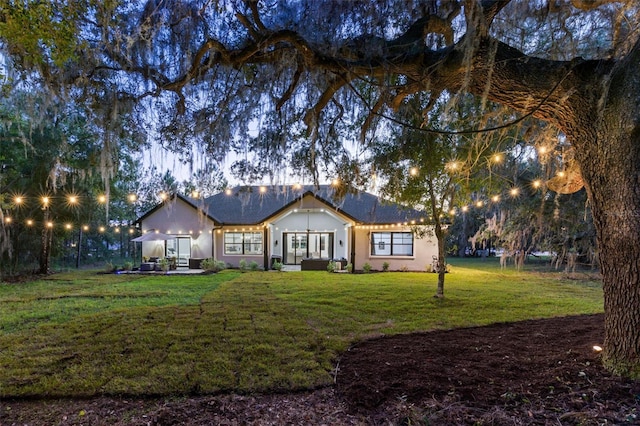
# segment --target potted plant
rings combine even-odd
[[[158,263],[159,263],[161,270],[166,273],[167,272],[168,272],[170,266],[169,261],[167,258],[163,258],[161,259],[160,259]]]

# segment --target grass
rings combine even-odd
[[[324,272],[224,272],[216,275],[162,276],[104,275],[88,272],[52,275],[49,279],[23,284],[0,285],[0,397],[82,397],[103,394],[132,395],[175,395],[229,392],[262,392],[307,389],[331,384],[333,367],[339,353],[358,340],[374,336],[602,311],[602,292],[599,284],[586,276],[568,280],[564,273],[534,269],[517,272],[512,269],[501,271],[495,261],[470,261],[454,263],[453,272],[447,275],[444,300],[434,299],[436,274],[419,273],[335,274]]]

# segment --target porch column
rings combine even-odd
[[[270,248],[269,227],[263,225],[263,252],[264,270],[266,271],[270,269],[269,256],[270,258],[269,253],[271,252]]]
[[[352,266],[352,272],[356,270],[355,261],[355,255],[356,255],[355,251],[356,239],[355,226],[352,225],[350,228],[350,248],[349,246],[350,254],[350,262]]]

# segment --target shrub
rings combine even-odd
[[[131,271],[133,268],[133,262],[131,261],[126,261],[125,263],[124,261],[123,269],[126,271]]]
[[[272,268],[277,271],[281,271],[283,267],[283,264],[281,262],[275,261],[274,261],[272,265]]]
[[[363,265],[363,272],[366,273],[370,273],[372,268],[372,267],[368,262]]]
[[[388,272],[389,270],[390,264],[388,262],[384,262],[382,266],[382,271],[384,272]]]
[[[353,270],[353,265],[351,263],[347,263],[346,267],[345,268],[350,274]]]
[[[257,262],[255,261],[251,261],[249,264],[249,269],[252,271],[258,271],[260,268]]]
[[[170,267],[169,260],[166,258],[162,258],[158,262],[162,271],[166,272],[168,271]]]
[[[329,261],[329,263],[327,265],[327,271],[331,273],[335,272],[336,268],[336,262],[334,261]]]
[[[112,273],[116,271],[116,268],[112,262],[108,261],[109,262],[106,262],[104,270],[108,273]]]
[[[225,269],[227,264],[223,261],[216,260],[215,258],[207,258],[202,261],[200,265],[201,268],[208,272],[219,272]]]
[[[242,271],[246,271],[248,268],[248,262],[245,260],[247,259],[241,259],[239,262],[239,269]]]

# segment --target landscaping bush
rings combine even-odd
[[[370,273],[372,268],[372,267],[368,262],[363,265],[363,272],[366,273]]]
[[[327,265],[327,271],[331,273],[335,272],[336,268],[336,262],[334,261],[329,261],[329,263]]]
[[[241,259],[239,262],[238,266],[241,271],[245,271],[248,270],[248,262],[245,260],[247,259]]]
[[[216,260],[215,258],[207,258],[202,261],[200,266],[203,269],[207,272],[214,272],[216,273],[226,269],[226,263],[223,261]]]

